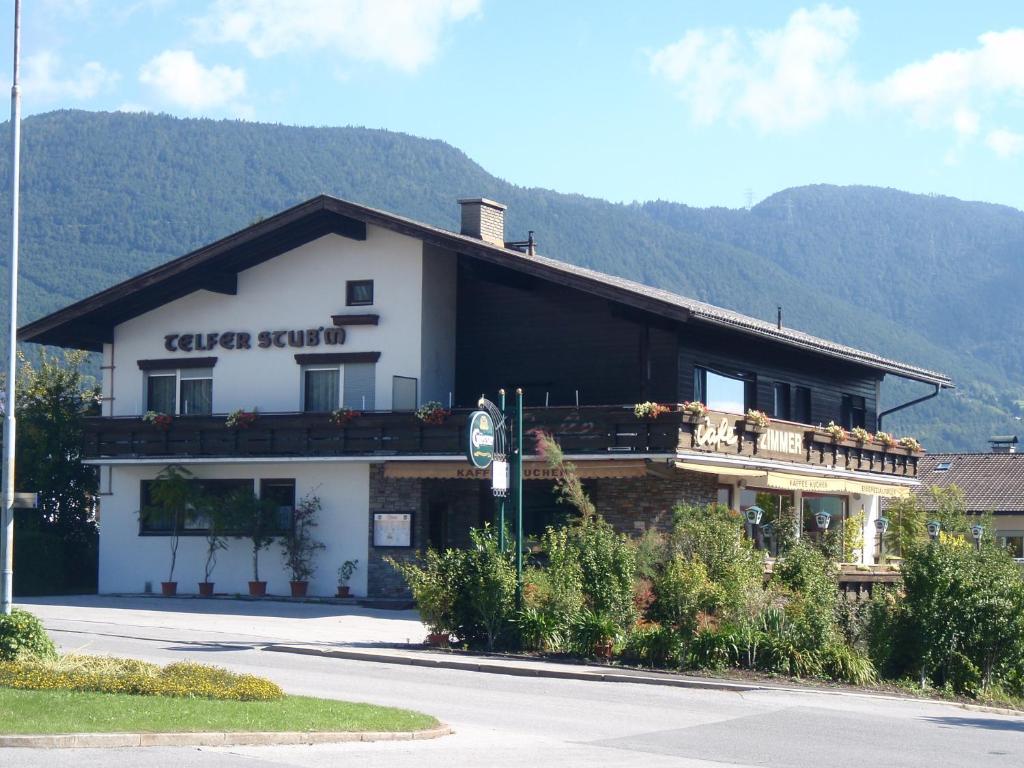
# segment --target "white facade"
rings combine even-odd
[[[364,242],[329,234],[239,273],[235,296],[199,290],[116,326],[112,343],[104,344],[103,416],[139,417],[150,407],[146,400],[146,372],[139,367],[139,360],[185,360],[216,356],[212,372],[212,413],[222,415],[238,409],[287,414],[303,410],[303,366],[296,362],[295,354],[377,352],[373,410],[392,410],[393,376],[417,380],[417,405],[432,399],[447,404],[454,385],[456,254],[380,227],[368,226]],[[182,464],[198,479],[252,479],[257,490],[261,479],[294,479],[296,502],[309,493],[320,498],[323,508],[313,535],[327,547],[316,555],[317,570],[309,582],[311,595],[333,595],[339,566],[346,560],[360,561],[350,584],[353,595],[366,595],[369,528],[369,460],[183,461],[116,463],[101,467],[100,593],[154,591],[169,577],[170,537],[163,535],[140,535],[141,482],[155,478],[168,463]],[[227,550],[219,553],[212,579],[218,593],[245,593],[253,576],[251,543],[246,539],[231,539]],[[174,576],[181,593],[194,593],[204,574],[206,539],[201,535],[181,536]],[[227,349],[219,343],[211,349],[184,351],[165,346],[168,334],[249,333],[249,349]],[[288,574],[278,542],[260,553],[260,577],[274,594],[287,593]],[[378,314],[380,323],[344,326],[344,343],[325,345],[323,331],[333,328],[332,315]],[[319,343],[293,344],[258,346],[261,331],[306,331],[315,328]],[[369,306],[346,306],[346,281],[373,280],[373,303]]]

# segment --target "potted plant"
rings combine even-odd
[[[430,425],[438,425],[443,424],[450,415],[450,411],[437,401],[430,401],[419,407],[415,412],[415,415],[422,423]]]
[[[682,404],[681,411],[685,420],[691,423],[695,423],[706,417],[708,410],[707,406],[703,403],[699,401],[687,401]]]
[[[838,425],[833,421],[830,421],[828,425],[822,429],[827,433],[834,443],[844,442],[848,437],[846,430],[842,426]]]
[[[150,410],[144,413],[142,417],[143,422],[150,424],[163,431],[168,431],[173,422],[173,416],[163,413]]]
[[[292,598],[306,597],[309,579],[315,571],[314,560],[317,551],[325,549],[325,545],[313,538],[312,531],[317,525],[316,519],[322,508],[321,499],[313,494],[308,494],[300,500],[293,513],[291,529],[285,534],[280,543],[285,564],[291,573],[290,589]]]
[[[206,557],[204,565],[204,580],[198,584],[200,596],[211,597],[214,592],[214,584],[211,580],[212,573],[216,565],[217,553],[227,548],[227,542],[225,532],[225,516],[223,508],[219,501],[211,498],[205,498],[200,501],[203,515],[207,519],[206,537]]]
[[[659,415],[672,411],[669,406],[660,404],[655,402],[648,401],[640,403],[634,405],[634,414],[637,419],[656,419]]]
[[[340,427],[345,426],[360,415],[360,412],[352,409],[343,407],[332,411],[329,417],[329,421],[332,425]]]
[[[249,582],[249,595],[256,597],[266,596],[266,582],[259,578],[259,553],[272,543],[277,532],[276,517],[277,510],[272,501],[257,498],[251,488],[242,488],[234,491],[225,498],[225,512],[232,535],[238,538],[244,538],[250,541],[252,549],[253,580]]]
[[[253,425],[258,418],[258,410],[254,408],[251,412],[243,409],[237,409],[229,414],[225,421],[225,426],[232,429],[246,429]]]
[[[863,444],[871,440],[871,435],[867,430],[862,427],[855,427],[849,431],[850,437],[855,440],[859,444]]]
[[[889,433],[879,430],[874,434],[874,440],[882,445],[886,449],[891,447],[896,444],[895,438]]]
[[[195,507],[198,500],[195,484],[190,473],[182,467],[175,465],[170,465],[160,472],[151,485],[149,504],[140,510],[140,519],[149,524],[158,526],[168,532],[171,553],[170,566],[167,580],[161,583],[161,593],[165,596],[172,596],[176,594],[177,583],[174,579],[174,574],[181,529],[186,517]]]
[[[754,409],[748,409],[745,415],[745,424],[747,429],[752,432],[759,433],[764,432],[768,427],[770,423],[769,417],[762,411]]]
[[[350,588],[348,584],[358,564],[358,560],[349,560],[344,562],[338,570],[338,578],[337,597],[342,598],[346,598],[350,596]]]
[[[923,447],[919,441],[916,438],[908,436],[903,436],[898,442],[899,446],[916,453],[920,453],[924,451]]]

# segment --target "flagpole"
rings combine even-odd
[[[13,64],[13,77],[11,95],[11,255],[9,267],[9,295],[8,299],[10,316],[8,333],[6,395],[4,406],[2,488],[2,510],[3,534],[0,544],[2,551],[2,573],[0,577],[0,614],[11,614],[13,601],[13,559],[14,529],[13,507],[14,497],[16,372],[17,354],[17,304],[19,237],[20,173],[20,101],[19,78],[20,28],[20,0],[15,0]]]

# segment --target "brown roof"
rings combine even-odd
[[[948,453],[924,455],[918,462],[918,478],[922,484],[914,492],[927,509],[934,510],[936,505],[928,489],[936,486],[944,488],[955,485],[965,494],[968,511],[976,513],[992,512],[1005,514],[1012,513],[1024,513],[1024,453],[991,453]],[[948,465],[946,469],[937,468]]]
[[[321,195],[204,247],[148,271],[20,328],[19,340],[98,350],[117,324],[202,287],[230,294],[237,272],[330,232],[364,240],[366,224],[383,227],[466,255],[540,277],[674,319],[691,320],[731,328],[739,332],[856,363],[899,376],[944,387],[953,386],[946,374],[914,366],[787,328],[626,279],[541,256],[493,245],[474,237],[458,234],[384,211]]]

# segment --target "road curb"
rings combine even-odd
[[[355,742],[396,741],[415,741],[439,738],[453,733],[451,726],[441,725],[434,728],[410,732],[207,732],[185,733],[102,733],[23,735],[0,735],[0,748],[35,748],[39,749],[80,748],[169,747],[275,746]]]
[[[264,651],[298,654],[389,664],[393,664],[516,676],[651,685],[695,689],[743,692],[769,690],[765,686],[727,681],[705,680],[665,676],[627,674],[590,667],[583,670],[528,667],[494,661],[478,661],[432,656],[416,656],[409,654],[370,652],[346,648],[324,648],[311,646],[284,644],[273,644],[262,647]]]

